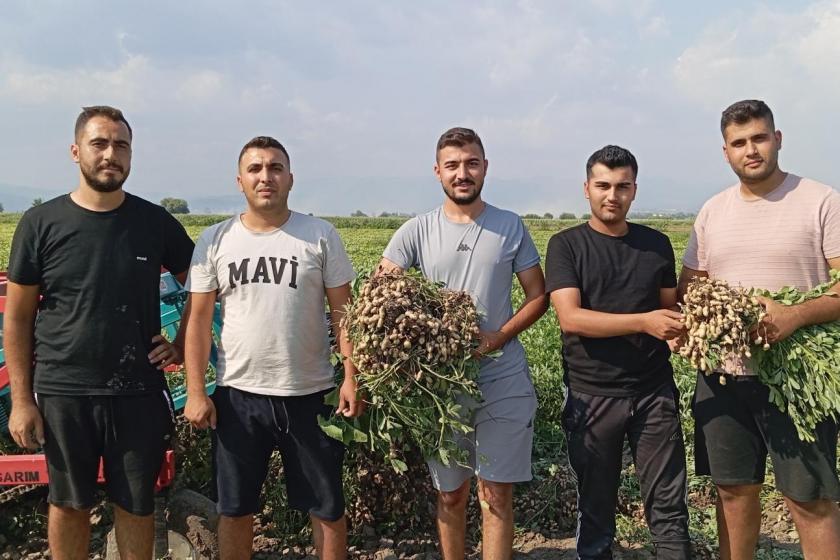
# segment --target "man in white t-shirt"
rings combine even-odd
[[[293,184],[288,153],[276,139],[256,136],[240,152],[237,182],[247,201],[247,210],[202,232],[194,252],[187,284],[191,307],[186,329],[185,356],[188,395],[184,416],[197,428],[214,428],[213,449],[218,493],[220,557],[225,560],[251,557],[254,519],[272,451],[280,449],[290,506],[310,514],[316,550],[322,560],[346,557],[346,527],[341,476],[344,445],[323,433],[317,422],[318,415],[327,416],[332,412],[323,399],[334,386],[324,301],[326,297],[343,357],[352,352],[346,333],[338,329],[345,304],[349,302],[354,271],[336,230],[329,222],[289,210],[288,196]],[[211,399],[204,393],[204,377],[210,350],[210,327],[217,297],[222,305],[222,330],[218,348],[217,387]],[[351,417],[360,413],[361,401],[356,401],[355,367],[345,358],[338,413]]]
[[[749,100],[734,103],[723,112],[721,122],[724,155],[740,182],[710,199],[699,212],[684,256],[679,285],[680,299],[694,276],[720,278],[734,285],[776,290],[788,284],[806,290],[829,279],[829,269],[840,268],[840,195],[831,187],[779,170],[778,157],[782,138],[768,106],[761,101]],[[836,474],[837,424],[831,421],[818,424],[815,443],[800,442],[791,419],[769,401],[769,389],[759,381],[746,358],[729,362],[713,376],[698,374],[694,403],[697,474],[710,475],[718,492],[717,513],[721,559],[752,559],[759,535],[761,512],[759,499],[768,453],[773,463],[776,486],[783,495],[797,527],[806,559],[836,559],[840,553],[840,483]],[[840,319],[840,298],[824,297],[788,307],[763,299],[767,312],[764,322],[772,345],[802,327]],[[727,383],[719,382],[722,373]]]

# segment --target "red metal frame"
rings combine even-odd
[[[49,479],[45,456],[41,454],[31,454],[29,455],[0,455],[0,486],[9,486],[43,484],[49,484]],[[173,450],[167,450],[157,479],[155,488],[156,492],[172,484],[175,474],[175,458]],[[0,272],[0,314],[5,312],[7,279],[6,272]],[[0,366],[0,389],[9,384],[8,370],[4,362]],[[104,482],[104,474],[103,465],[100,460],[98,482]]]
[[[31,455],[8,455],[0,456],[0,486],[10,486],[40,484],[49,484],[49,478],[45,456],[41,453]],[[155,488],[156,492],[172,484],[175,474],[175,459],[173,450],[167,450],[157,479]],[[98,481],[101,483],[105,481],[102,462],[100,462]]]

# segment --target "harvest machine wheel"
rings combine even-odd
[[[203,556],[199,556],[190,542],[187,538],[180,534],[170,530],[168,533],[168,549],[162,554],[155,554],[155,559],[186,560],[196,560],[207,557]],[[105,560],[120,560],[120,555],[117,548],[115,533],[113,529],[108,533],[106,545]]]
[[[164,558],[174,560],[217,560],[219,556],[215,530],[217,525],[218,517],[215,510],[215,503],[202,495],[186,489],[182,489],[173,493],[168,501],[162,496],[156,499],[155,524],[155,559]],[[105,550],[105,560],[119,560],[120,556],[117,547],[113,528],[108,534]]]

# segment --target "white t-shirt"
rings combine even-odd
[[[210,227],[201,234],[194,251],[186,287],[189,292],[202,293],[218,290],[222,315],[222,330],[217,363],[217,384],[259,394],[286,396],[308,395],[334,386],[333,369],[329,360],[328,322],[325,313],[325,289],[342,286],[353,280],[355,274],[337,231],[326,221],[293,211],[284,226],[270,232],[255,232],[247,229],[237,216]]]

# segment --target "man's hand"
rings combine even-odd
[[[207,428],[216,429],[216,410],[213,402],[206,394],[188,395],[184,411],[184,416],[194,428],[203,429]]]
[[[479,336],[480,343],[474,352],[476,356],[481,357],[491,353],[502,348],[506,342],[504,334],[500,331],[487,331],[481,330]]]
[[[643,325],[643,332],[662,340],[668,340],[676,338],[684,331],[684,326],[682,320],[682,315],[678,312],[667,309],[660,309],[644,314]]]
[[[766,313],[757,330],[757,334],[765,338],[767,342],[771,344],[779,342],[791,335],[794,331],[801,327],[800,316],[795,306],[785,306],[769,298],[763,297],[757,297],[761,304],[765,307]]]
[[[346,417],[355,417],[359,416],[363,413],[365,406],[364,402],[357,394],[357,385],[354,377],[347,375],[339,390],[339,403],[335,414],[340,414]]]
[[[183,363],[183,349],[169,342],[166,338],[161,335],[157,335],[152,338],[152,343],[157,345],[148,355],[149,362],[153,364],[157,364],[157,369],[162,370],[166,367],[172,364],[179,365]]]
[[[21,447],[31,450],[36,450],[45,443],[43,419],[35,402],[26,405],[16,404],[12,407],[8,425],[10,433],[15,442]]]
[[[673,338],[667,340],[668,347],[673,354],[677,354],[687,341],[687,334],[684,329],[677,337]]]

